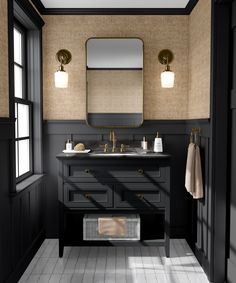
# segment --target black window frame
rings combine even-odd
[[[29,135],[24,137],[18,137],[18,133],[14,140],[15,142],[15,146],[17,146],[18,147],[16,153],[14,153],[18,155],[17,159],[15,155],[15,159],[18,163],[18,177],[16,177],[16,183],[18,183],[22,181],[30,176],[34,174],[33,165],[34,164],[33,157],[33,120],[32,122],[33,116],[33,102],[29,100],[29,95],[27,85],[27,69],[28,64],[27,59],[27,29],[22,25],[14,18],[14,29],[16,29],[21,34],[22,38],[22,43],[21,47],[22,51],[21,53],[22,57],[22,64],[17,63],[13,58],[14,65],[14,69],[16,65],[22,69],[22,98],[16,97],[14,95],[14,105],[18,107],[19,104],[26,105],[30,106],[29,107]],[[19,175],[19,165],[20,167],[19,159],[19,145],[18,141],[22,141],[20,140],[29,140],[29,171],[21,175]],[[18,110],[16,114],[15,112],[16,123],[18,123],[18,119],[17,118]],[[19,130],[19,126],[17,124],[17,131]]]
[[[10,159],[13,160],[9,169],[12,177],[9,181],[10,185],[9,189],[10,196],[15,196],[15,194],[21,193],[26,188],[27,188],[32,181],[32,177],[43,176],[43,108],[42,110],[43,102],[42,85],[43,81],[42,64],[42,28],[45,23],[32,4],[27,0],[13,0],[8,2],[8,44],[9,86],[9,115],[12,122],[14,123],[15,119],[15,107],[14,84],[14,25],[16,22],[25,28],[27,32],[26,42],[27,52],[27,67],[28,71],[27,78],[27,87],[28,93],[27,93],[29,100],[33,102],[32,117],[32,149],[33,162],[32,166],[33,175],[20,182],[20,179],[16,184],[16,175],[15,132],[12,133],[13,137],[10,141]]]

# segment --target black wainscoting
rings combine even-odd
[[[190,204],[192,215],[191,214],[192,223],[192,227],[188,227],[190,229],[192,228],[192,238],[188,239],[188,241],[196,255],[199,261],[202,265],[204,269],[209,277],[211,258],[211,244],[213,240],[214,234],[213,236],[212,213],[212,188],[210,185],[210,179],[209,170],[211,162],[210,149],[210,145],[211,137],[209,123],[207,120],[203,121],[191,120],[187,122],[186,132],[190,132],[192,127],[198,127],[201,129],[200,148],[202,167],[203,178],[204,184],[204,198],[198,201],[194,200],[191,200],[191,206]],[[192,242],[194,244],[192,247]]]
[[[210,124],[208,120],[199,120],[187,121],[183,120],[177,121],[164,121],[146,120],[140,128],[128,129],[116,129],[118,141],[127,140],[131,142],[141,141],[145,134],[150,146],[153,142],[157,131],[162,135],[164,144],[164,150],[172,155],[172,193],[171,216],[171,237],[180,237],[187,238],[193,248],[196,241],[199,247],[207,253],[208,247],[205,246],[208,240],[200,241],[204,236],[207,238],[207,229],[206,225],[200,222],[203,218],[209,223],[208,210],[207,206],[209,203],[208,168],[209,156],[209,140]],[[72,138],[76,142],[80,141],[85,142],[92,141],[103,142],[108,140],[109,134],[109,129],[96,129],[87,126],[84,120],[77,121],[44,121],[44,168],[47,175],[46,190],[46,237],[58,237],[58,213],[57,190],[57,182],[58,166],[56,156],[65,146],[65,142],[68,138]],[[192,199],[190,195],[186,192],[184,185],[185,175],[185,168],[187,149],[191,128],[197,126],[201,127],[201,149],[205,183],[206,199],[201,202]],[[191,212],[193,208],[197,209],[197,202],[199,217],[198,227],[196,227],[196,223],[197,215]],[[194,236],[198,228],[198,238]]]
[[[232,76],[231,97],[231,101],[230,106],[231,110],[231,114],[230,121],[231,119],[230,139],[231,147],[229,151],[230,163],[230,171],[229,182],[230,192],[228,192],[228,211],[227,215],[228,223],[228,233],[227,237],[229,242],[227,248],[227,282],[231,283],[235,282],[236,278],[236,224],[236,209],[235,211],[236,203],[236,173],[235,175],[236,169],[236,1],[234,0],[232,7],[232,51],[231,55],[233,59],[232,64]]]
[[[12,181],[13,177],[12,173],[12,165],[13,161],[11,149],[14,135],[14,122],[12,122],[8,119],[0,119],[0,147],[1,151],[0,158],[0,222],[1,226],[0,237],[0,282],[17,282],[19,278],[32,258],[35,252],[42,242],[44,238],[43,207],[44,187],[41,179],[34,183],[23,191],[18,193],[12,194]]]
[[[0,147],[1,151],[0,158],[0,221],[1,225],[0,240],[0,282],[4,282],[4,281],[10,274],[12,270],[11,263],[11,252],[10,254],[11,246],[11,216],[10,197],[9,199],[10,191],[10,168],[11,164],[10,159],[10,142],[9,142],[12,137],[13,133],[13,123],[8,120],[4,120],[0,119]]]

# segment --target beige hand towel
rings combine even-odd
[[[126,235],[126,218],[124,217],[105,217],[103,218],[98,218],[98,232],[100,235],[113,236],[122,236]]]
[[[193,194],[193,198],[198,199],[203,198],[203,187],[202,172],[201,165],[200,150],[198,145],[196,145],[195,148],[195,183],[194,181],[195,185]]]
[[[195,143],[190,143],[188,148],[187,161],[186,167],[185,182],[185,186],[187,191],[192,195],[194,199],[198,199],[203,198],[204,194],[203,193],[203,186],[202,175],[201,164],[200,151],[199,146],[194,144]]]
[[[195,145],[194,143],[190,143],[188,147],[187,160],[186,168],[185,179],[185,185],[186,189],[189,193],[193,193],[194,191],[194,183],[195,165]]]

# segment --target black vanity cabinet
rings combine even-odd
[[[63,257],[63,250],[64,246],[68,245],[96,244],[84,241],[79,235],[76,239],[74,230],[79,230],[82,235],[83,226],[81,221],[75,221],[73,226],[68,229],[68,220],[70,216],[76,219],[77,215],[81,220],[85,214],[115,214],[124,215],[134,213],[147,216],[143,220],[151,218],[152,215],[163,214],[163,228],[164,236],[162,241],[165,246],[166,256],[169,257],[169,236],[170,214],[170,156],[166,154],[160,154],[150,153],[150,154],[130,156],[96,156],[96,154],[61,154],[57,155],[59,162],[58,188],[59,204],[59,256]],[[141,227],[148,227],[150,235],[154,231],[160,229],[160,224],[155,222],[151,225],[146,226],[141,223]],[[104,241],[99,241],[97,244],[108,244]]]

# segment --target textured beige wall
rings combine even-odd
[[[85,43],[88,38],[93,37],[140,37],[144,42],[144,119],[183,119],[188,118],[188,44],[189,37],[188,16],[44,16],[45,25],[43,32],[43,54],[44,92],[44,119],[85,119],[86,115],[86,74]],[[164,67],[158,61],[158,52],[164,48],[168,48],[172,50],[175,56],[174,60],[171,66],[176,75],[176,83],[174,89],[162,89],[160,85],[160,74]],[[71,51],[73,57],[71,63],[65,67],[69,74],[69,85],[68,89],[56,89],[54,85],[54,73],[58,67],[58,63],[55,59],[56,52],[61,48],[65,48]]]
[[[211,0],[200,0],[196,6],[189,17],[189,89],[188,112],[188,117],[193,119],[194,118],[210,118],[210,76],[211,42]]]
[[[8,78],[8,20],[7,1],[5,0],[0,0],[0,43],[1,57],[0,78],[0,117],[9,117],[9,99]]]
[[[87,108],[89,113],[143,113],[143,71],[139,70],[124,70],[120,71],[116,70],[115,71],[99,70],[87,70],[88,104]]]

